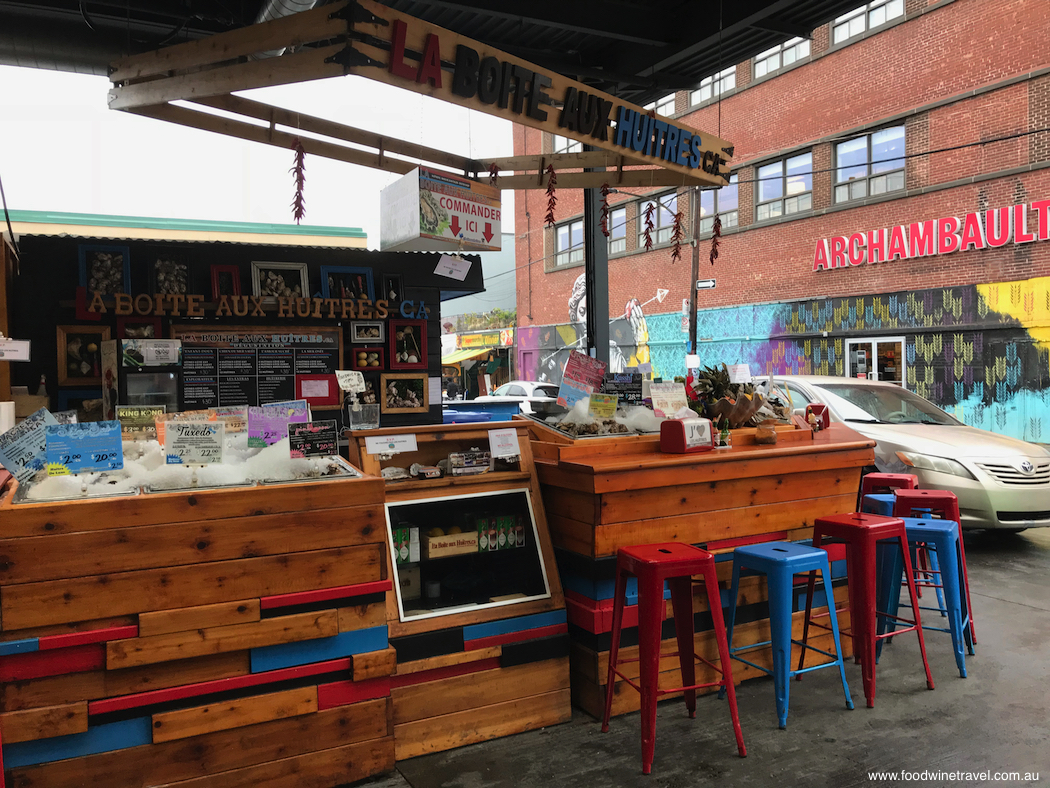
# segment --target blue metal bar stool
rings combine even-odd
[[[942,587],[933,581],[940,569],[935,551],[929,551],[919,545],[914,545],[911,552],[915,575],[916,591],[921,600],[923,588],[933,588],[937,596],[938,608],[943,616],[947,616]],[[895,493],[865,494],[862,499],[862,512],[887,516],[893,516],[896,498]],[[886,548],[893,551],[897,549],[894,545],[887,545]],[[888,570],[879,569],[879,578],[884,577],[883,572]]]
[[[877,514],[885,516],[893,516],[893,512],[896,496],[892,493],[874,493],[864,495],[862,499],[862,506],[861,511],[865,513]]]
[[[795,574],[820,571],[830,606],[834,606],[829,558],[824,549],[792,543],[773,542],[739,547],[735,549],[728,622],[729,653],[732,658],[773,676],[775,687],[777,714],[780,728],[785,729],[788,713],[790,677],[827,667],[838,666],[847,708],[854,708],[844,671],[837,617],[830,615],[835,649],[834,654],[792,639],[792,621],[793,579]],[[771,637],[771,641],[736,648],[732,647],[740,574],[742,570],[767,575]],[[790,670],[792,643],[832,658],[831,662],[796,670]],[[772,644],[773,672],[737,655]]]
[[[949,623],[949,628],[924,625],[924,629],[950,633],[958,669],[961,677],[966,678],[964,644],[971,656],[975,653],[970,631],[970,612],[966,606],[966,598],[962,590],[959,525],[952,520],[903,517],[912,555],[922,543],[930,553],[932,566],[928,573],[936,575],[940,582],[934,585],[943,593],[943,603]],[[893,550],[893,559],[885,564],[884,601],[879,608],[896,617],[904,568],[900,549]],[[879,633],[894,631],[896,618],[879,618]],[[882,641],[878,641],[876,659],[881,655]],[[943,610],[939,608],[921,608],[925,610]]]

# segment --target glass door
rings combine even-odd
[[[882,381],[904,386],[905,375],[904,336],[873,339],[852,339],[846,341],[847,360],[846,373],[848,377]]]

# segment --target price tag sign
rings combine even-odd
[[[360,371],[346,370],[335,370],[336,377],[340,389],[349,393],[359,393],[365,391],[365,384],[363,375]]]
[[[489,441],[490,445],[490,453],[493,458],[516,458],[520,456],[521,452],[516,429],[512,428],[504,429],[488,430]]]
[[[248,408],[248,447],[265,447],[284,439],[288,436],[288,426],[290,422],[299,423],[305,423],[310,419],[303,400],[303,408],[290,408],[288,403]]]
[[[117,406],[116,411],[117,418],[121,425],[124,440],[153,440],[157,438],[156,418],[166,413],[166,406]]]
[[[685,432],[685,444],[687,449],[703,445],[709,446],[713,445],[712,434],[712,425],[709,419],[684,419],[683,424]]]
[[[643,376],[639,373],[607,373],[604,377],[601,389],[602,393],[616,395],[621,405],[640,405],[643,399],[642,388],[642,382]]]
[[[166,428],[166,438],[165,451],[167,464],[205,465],[222,462],[225,426],[222,422],[169,422]]]
[[[122,364],[126,367],[158,366],[177,365],[181,363],[181,340],[132,339],[122,341]]]
[[[671,417],[682,408],[687,407],[687,400],[684,383],[666,382],[650,384],[650,395],[655,415],[667,418]]]
[[[118,420],[72,424],[59,424],[45,427],[47,468],[49,476],[56,476],[123,469],[122,436],[121,424]]]
[[[599,418],[609,418],[614,417],[618,403],[618,397],[614,394],[601,394],[595,393],[590,395],[589,415]]]
[[[208,421],[221,421],[225,426],[225,435],[242,432],[247,429],[248,411],[248,406],[227,406],[208,409]]]
[[[563,373],[562,381],[559,389],[557,403],[564,407],[572,407],[576,402],[589,397],[591,393],[599,390],[603,382],[606,369],[605,363],[577,351],[573,351],[568,358]]]
[[[437,275],[453,279],[460,281],[464,281],[471,267],[471,261],[448,255],[442,255],[434,272]]]
[[[0,462],[20,483],[24,483],[45,467],[46,457],[46,438],[45,427],[59,423],[47,409],[41,408],[11,429],[0,435]]]
[[[405,452],[413,452],[417,450],[417,442],[415,434],[407,434],[403,435],[393,435],[370,437],[366,437],[366,451],[370,454],[393,454]]]
[[[314,456],[331,456],[337,454],[338,427],[335,419],[310,422],[289,424],[290,454],[291,458],[302,458]]]
[[[16,340],[5,338],[0,338],[0,360],[7,361],[31,361],[31,346],[29,340]]]
[[[733,365],[728,365],[728,370],[731,383],[740,384],[752,383],[752,376],[748,364],[735,364]]]

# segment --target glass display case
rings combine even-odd
[[[480,492],[387,503],[386,511],[399,615],[402,622],[551,598],[551,592],[538,535],[533,504],[529,490],[524,488],[492,492]]]

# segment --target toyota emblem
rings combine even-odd
[[[1020,464],[1020,470],[1026,474],[1030,474],[1035,470],[1033,465],[1030,461],[1026,460]]]

